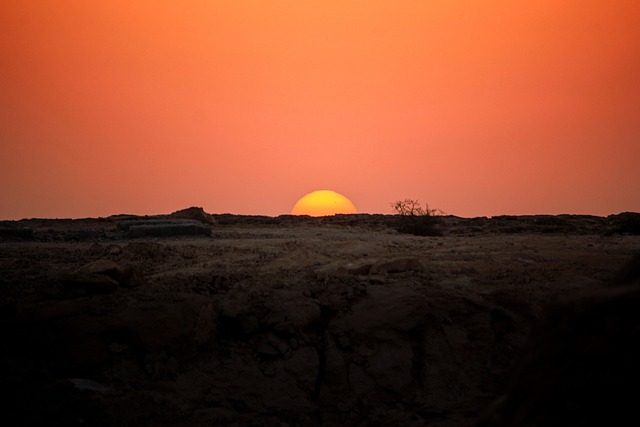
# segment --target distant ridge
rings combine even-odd
[[[96,238],[123,238],[122,233],[130,231],[126,224],[146,227],[172,226],[175,230],[163,230],[148,231],[160,237],[187,235],[208,235],[206,229],[211,229],[213,238],[216,231],[232,226],[299,227],[339,227],[356,228],[393,234],[399,215],[381,214],[341,214],[322,217],[296,216],[287,214],[278,216],[223,214],[210,214],[200,207],[189,207],[169,214],[145,215],[116,214],[105,218],[59,219],[25,219],[17,221],[0,221],[0,240],[34,240],[39,241],[62,240],[88,240]],[[490,217],[463,218],[452,215],[444,215],[439,218],[442,236],[470,236],[482,234],[528,234],[595,235],[609,236],[617,234],[640,235],[640,213],[624,212],[604,217],[575,214],[543,215],[502,215]]]

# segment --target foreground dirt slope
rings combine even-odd
[[[390,217],[357,215],[320,219],[283,217],[275,219],[228,216],[197,218],[213,227],[211,237],[189,236],[129,238],[121,222],[141,219],[121,216],[97,220],[29,220],[9,225],[30,230],[10,233],[0,244],[2,345],[1,369],[7,416],[30,425],[259,425],[431,425],[436,426],[507,425],[524,411],[504,400],[506,391],[520,391],[517,378],[509,369],[525,350],[532,329],[557,299],[607,290],[622,267],[640,247],[640,236],[613,233],[615,221],[594,217],[509,217],[470,219],[446,217],[441,225],[442,236],[422,237],[397,234]]]

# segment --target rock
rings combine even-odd
[[[46,355],[50,368],[54,371],[63,373],[68,377],[93,377],[98,370],[114,366],[116,360],[136,360],[141,362],[144,355],[170,355],[154,361],[152,375],[161,376],[174,374],[176,370],[175,361],[171,360],[171,356],[195,350],[194,336],[198,315],[209,302],[206,298],[191,296],[179,302],[154,302],[116,307],[107,314],[96,315],[89,302],[76,299],[46,304],[30,316],[33,325],[32,352]],[[124,366],[128,370],[138,370],[141,365],[136,364]]]
[[[92,276],[105,276],[115,281],[120,285],[127,288],[131,288],[142,285],[143,281],[142,271],[137,266],[130,264],[122,267],[113,261],[106,259],[99,259],[83,266],[72,275],[67,278],[67,282],[74,282],[73,276],[85,279]],[[95,283],[97,280],[95,277],[90,280]],[[81,288],[84,286],[76,286]]]
[[[316,349],[308,346],[305,346],[293,352],[292,357],[283,361],[283,369],[298,381],[304,384],[306,390],[312,390],[316,376],[317,375],[319,362],[318,353]]]
[[[365,275],[372,274],[395,273],[422,269],[422,267],[419,260],[414,258],[402,258],[389,261],[378,261],[374,263],[370,262],[360,262],[350,263],[342,267],[338,267],[337,274]]]
[[[562,222],[541,218],[507,220],[504,226],[523,224],[524,236],[507,235],[488,218],[477,222],[479,234],[467,240],[470,220],[445,217],[447,238],[427,239],[402,236],[390,231],[384,215],[370,223],[368,217],[286,218],[225,217],[228,239],[125,239],[129,229],[114,233],[115,224],[122,221],[185,220],[165,217],[144,219],[127,216],[98,221],[52,222],[33,220],[18,223],[34,227],[36,242],[3,243],[0,248],[0,305],[2,385],[8,409],[19,408],[2,419],[21,419],[25,425],[214,425],[307,426],[387,425],[449,427],[475,425],[479,412],[501,393],[505,395],[488,420],[495,427],[590,424],[584,413],[606,426],[625,423],[617,413],[633,418],[637,394],[623,389],[637,386],[638,323],[632,315],[640,310],[630,290],[638,286],[639,263],[622,272],[614,287],[604,283],[636,243],[634,236],[601,237],[606,224],[572,228],[577,235],[538,236],[547,228],[564,229]],[[560,305],[556,314],[542,326],[508,383],[506,373],[545,306],[558,295],[603,288],[588,298]],[[97,276],[120,289],[105,295],[89,295],[82,275]],[[78,243],[63,242],[66,231],[104,229],[107,237]],[[74,278],[62,287],[58,277],[61,271]],[[115,388],[116,394],[100,393],[101,386]],[[42,294],[49,283],[54,287],[51,298]],[[29,416],[40,411],[35,424]],[[48,233],[58,241],[46,243]]]
[[[289,349],[288,345],[273,334],[268,334],[259,337],[255,347],[256,351],[260,356],[269,358],[278,357],[284,357],[288,353]]]
[[[174,212],[168,216],[172,218],[196,220],[206,224],[212,225],[216,222],[212,215],[207,213],[200,207],[192,207]]]
[[[33,238],[33,231],[30,227],[19,226],[12,223],[14,222],[6,222],[1,224],[0,225],[0,239],[7,240],[29,240]]]
[[[143,361],[145,366],[145,369],[152,379],[174,379],[179,369],[179,364],[177,360],[174,356],[168,356],[166,352],[163,351],[156,354],[150,353],[145,356]]]
[[[194,219],[168,218],[147,218],[145,219],[129,219],[118,222],[117,228],[128,233],[128,238],[153,237],[193,236],[198,235],[211,236],[211,225]]]
[[[120,283],[122,287],[129,288],[134,288],[140,286],[144,283],[144,278],[142,270],[137,266],[132,264],[128,264],[123,267],[122,272]]]
[[[278,302],[277,308],[272,310],[272,312],[263,319],[262,323],[267,327],[277,330],[286,330],[290,328],[299,331],[307,331],[315,329],[321,317],[321,311],[317,302],[294,293],[289,293],[282,291],[274,296]]]
[[[122,250],[120,246],[115,244],[111,244],[107,245],[99,243],[95,243],[91,245],[88,251],[89,256],[101,257],[109,255],[113,256],[121,254]]]
[[[271,328],[275,327],[279,324],[282,324],[288,321],[287,316],[284,312],[280,311],[272,311],[260,322],[266,327]]]
[[[216,326],[215,321],[215,315],[212,303],[202,307],[199,314],[194,334],[194,340],[198,346],[203,346],[210,342],[215,334],[215,330]]]
[[[418,270],[422,268],[421,264],[419,260],[414,258],[403,258],[390,261],[381,261],[376,263],[372,266],[370,270],[370,274],[392,273],[396,273],[408,271]]]
[[[586,427],[608,425],[625,426],[640,425],[640,415],[637,410],[637,387],[640,382],[640,296],[640,271],[637,267],[640,258],[636,258],[619,275],[619,283],[625,285],[592,291],[564,299],[551,308],[536,326],[528,343],[511,372],[506,392],[494,404],[478,425],[485,427],[530,427],[580,425]]]
[[[624,265],[622,269],[617,274],[613,282],[616,285],[635,285],[640,284],[640,253],[637,253],[628,263]]]
[[[201,318],[204,325],[208,314],[208,307],[210,303],[206,298],[193,295],[188,297],[184,301],[162,304],[158,303],[141,305],[136,307],[127,307],[112,314],[110,322],[105,326],[112,330],[118,331],[125,336],[124,341],[131,340],[131,346],[140,348],[149,353],[158,353],[164,351],[168,353],[175,353],[186,348],[193,347],[195,343],[194,339],[196,331],[200,330],[199,339],[206,339],[205,326],[198,327],[198,322]]]
[[[167,246],[155,242],[145,241],[134,241],[122,248],[122,252],[125,258],[131,261],[152,261],[159,262],[166,256]]]
[[[255,309],[256,307],[252,304],[253,290],[241,285],[237,285],[227,292],[220,306],[220,314],[218,320],[219,331],[225,338],[243,340],[259,331],[260,327],[260,322],[258,314]]]
[[[339,275],[362,275],[392,273],[398,273],[407,271],[418,270],[422,268],[419,260],[414,258],[402,258],[389,261],[385,260],[374,262],[368,261],[356,262],[352,262],[338,268],[335,272]]]
[[[640,213],[632,212],[624,212],[616,215],[611,215],[607,218],[611,225],[608,231],[606,231],[605,235],[621,234],[640,235]]]
[[[104,395],[111,395],[115,394],[115,390],[111,387],[105,385],[92,380],[81,378],[72,378],[68,380],[78,390],[88,391]]]
[[[243,340],[257,333],[260,327],[260,323],[257,317],[249,315],[242,315],[232,316],[224,314],[220,314],[218,321],[219,329],[220,333],[227,339],[236,339]]]
[[[324,341],[324,352],[325,364],[323,380],[323,384],[329,387],[338,388],[345,386],[348,381],[348,370],[345,362],[345,358],[342,352],[336,345],[330,334]]]
[[[93,243],[89,249],[89,255],[94,256],[101,256],[105,254],[105,246],[99,243]]]
[[[73,274],[63,275],[62,282],[65,287],[69,289],[80,289],[90,294],[104,294],[114,292],[118,287],[119,283],[111,277],[102,274],[84,273],[77,273]]]
[[[211,237],[211,227],[196,220],[188,220],[176,219],[174,220],[148,220],[140,222],[136,221],[127,225],[129,238],[152,237],[196,236],[201,235]]]
[[[337,272],[339,274],[364,275],[368,275],[370,271],[374,264],[370,262],[366,262],[364,263],[349,263],[343,267],[340,267]]]
[[[122,280],[123,272],[122,268],[119,265],[112,261],[107,259],[100,259],[85,265],[78,270],[78,274],[100,275],[104,275],[109,277],[119,282]]]

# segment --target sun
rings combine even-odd
[[[292,208],[291,214],[296,215],[323,216],[339,214],[355,214],[357,211],[353,203],[346,197],[336,192],[328,190],[319,190],[307,194],[300,199]]]

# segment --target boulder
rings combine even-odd
[[[215,224],[215,220],[212,215],[207,213],[200,207],[191,207],[177,211],[170,214],[169,217],[179,219],[183,219],[196,220],[206,224],[212,225]]]

